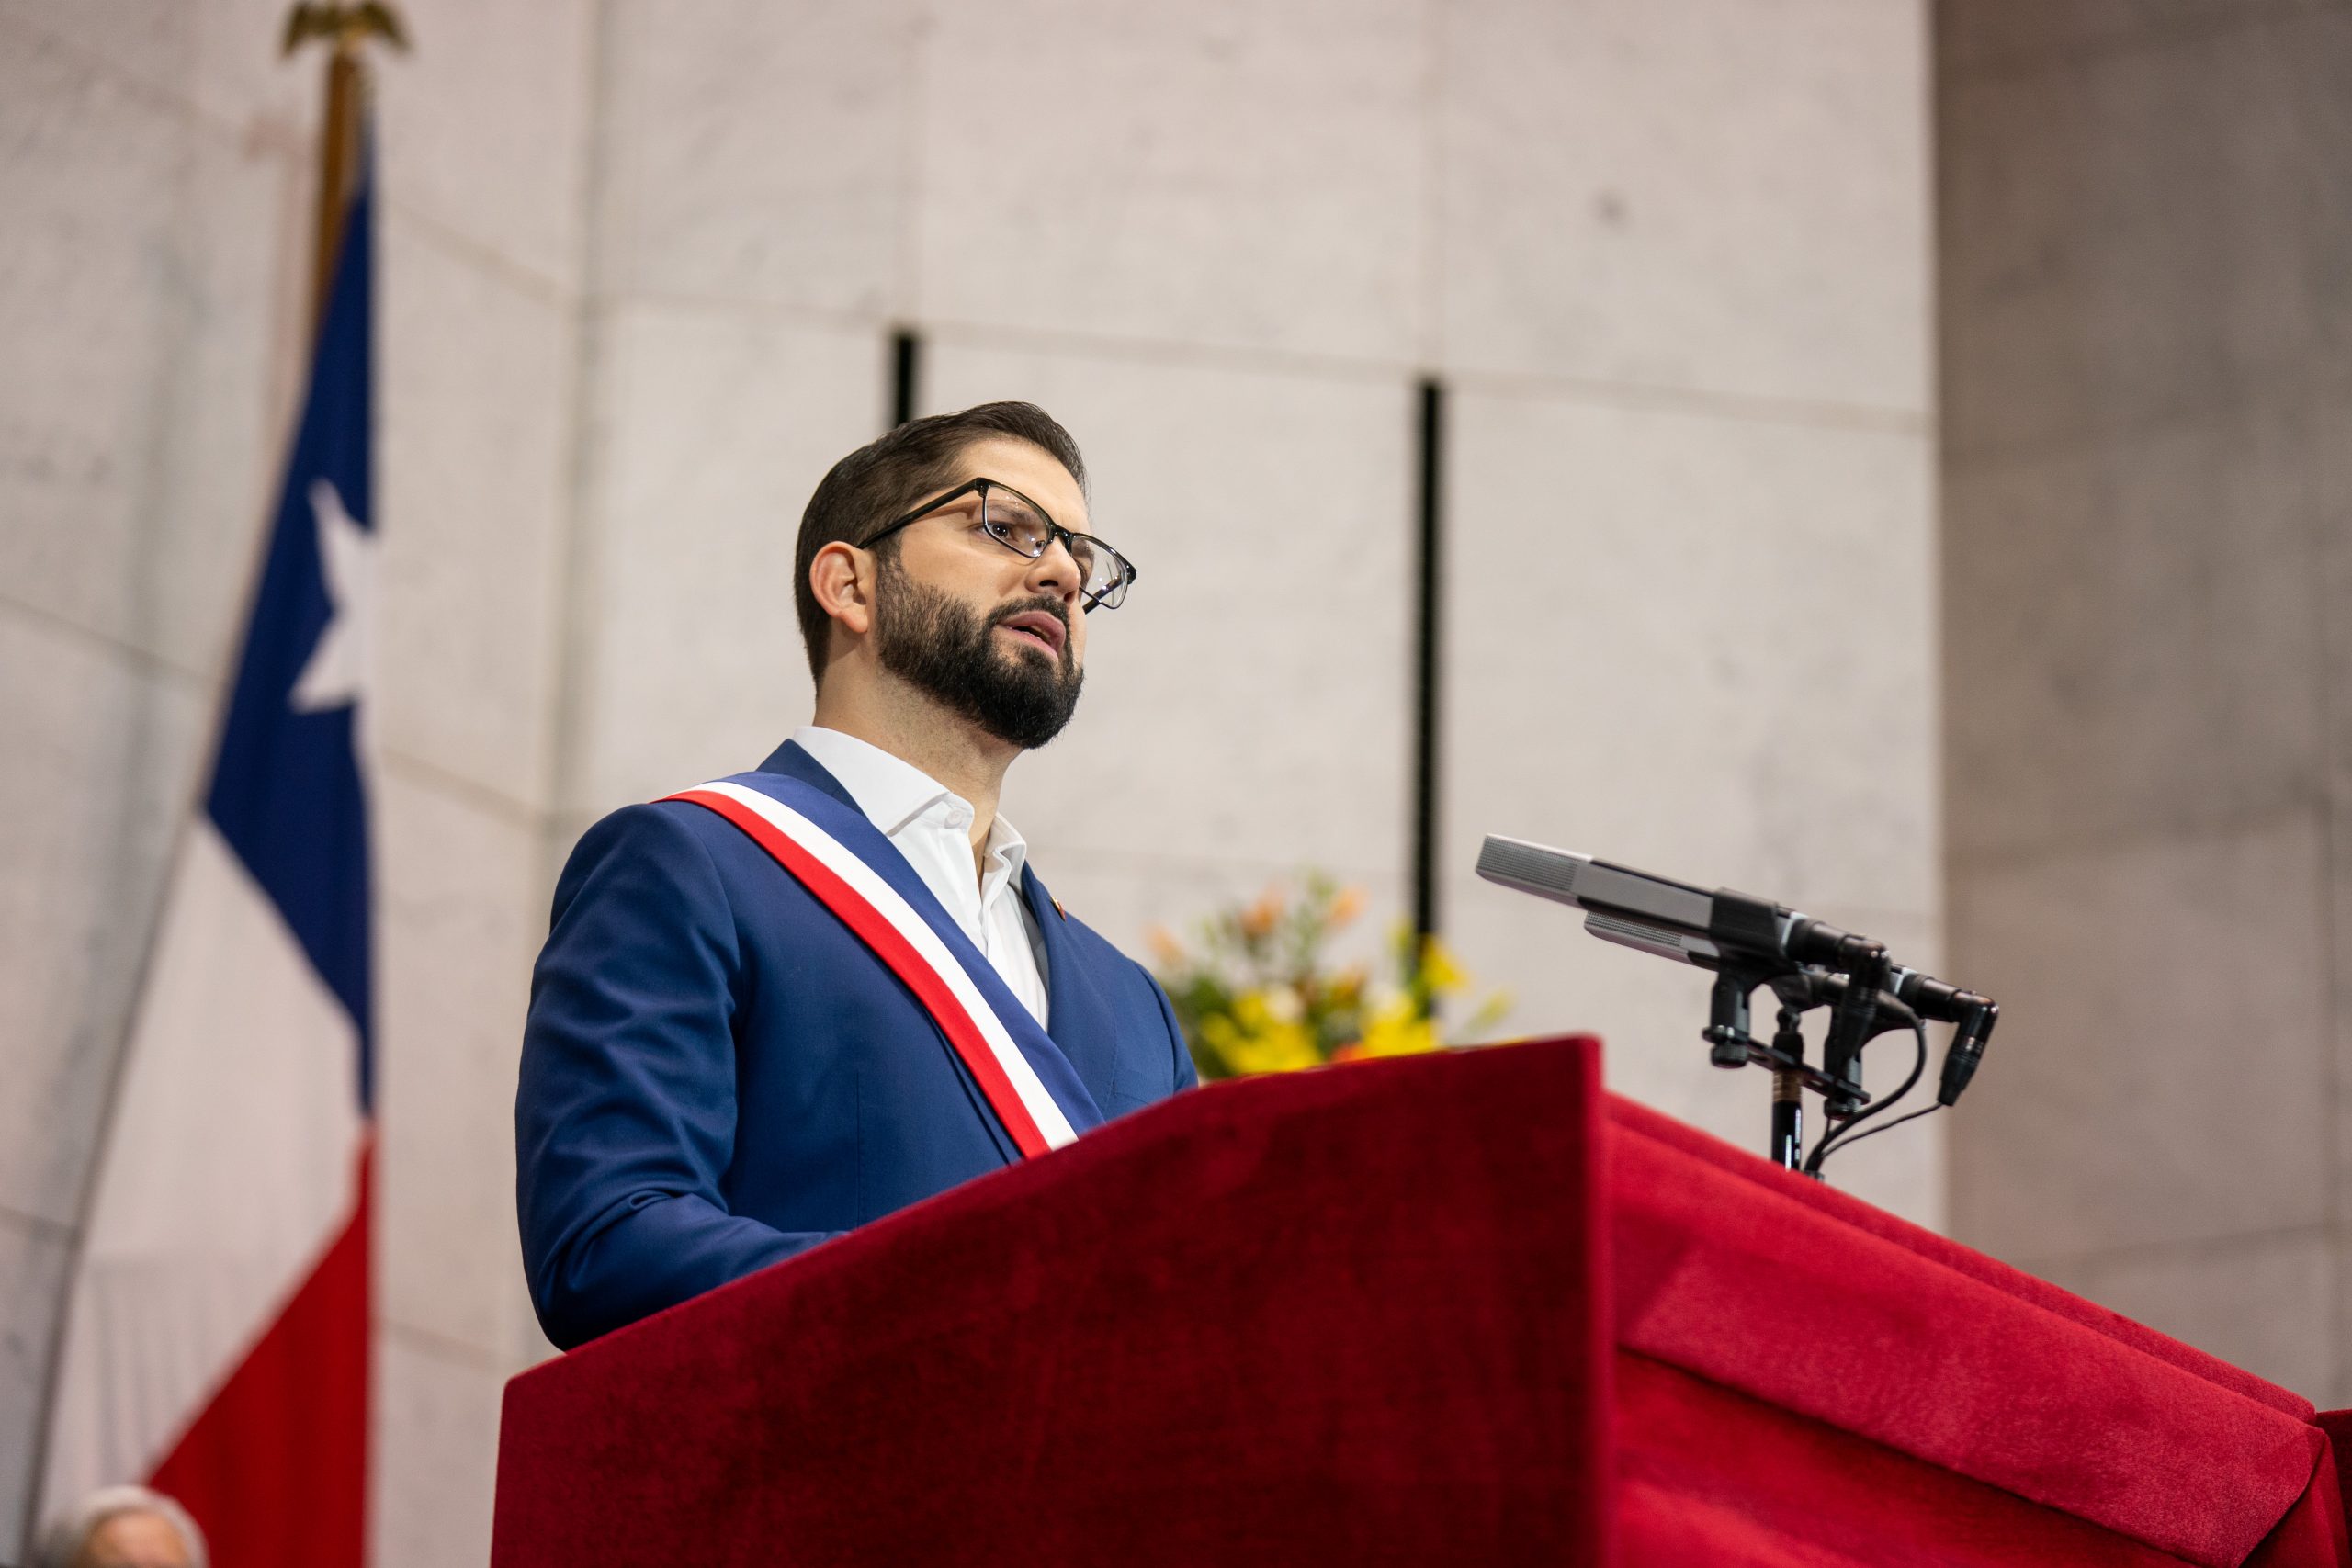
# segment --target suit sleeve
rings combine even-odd
[[[1164,989],[1148,969],[1142,970],[1157,1001],[1171,1043],[1174,1090],[1180,1092],[1198,1086],[1197,1069],[1172,1009],[1172,1005]]]
[[[729,1212],[719,1183],[732,1158],[736,1120],[734,1018],[742,987],[741,958],[728,897],[708,851],[680,814],[697,807],[633,806],[596,824],[577,846],[558,885],[550,934],[534,971],[516,1103],[518,1212],[526,1273],[541,1325],[565,1349],[806,1249],[832,1233],[786,1233]]]

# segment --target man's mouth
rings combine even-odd
[[[1059,658],[1067,639],[1067,629],[1059,619],[1049,612],[1033,611],[1012,615],[999,622],[998,626],[1018,638],[1039,648],[1056,659]]]

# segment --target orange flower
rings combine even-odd
[[[1283,890],[1278,883],[1268,886],[1259,898],[1244,910],[1239,917],[1242,932],[1251,939],[1261,939],[1270,934],[1282,917],[1284,909]]]
[[[1351,886],[1340,889],[1334,898],[1329,910],[1329,925],[1335,929],[1347,924],[1359,917],[1367,907],[1367,898],[1362,887]]]
[[[1147,928],[1146,941],[1161,969],[1175,969],[1184,962],[1186,955],[1182,943],[1164,926],[1155,923]]]

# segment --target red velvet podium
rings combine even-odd
[[[1359,1066],[1209,1089],[1108,1126],[1057,1155],[977,1182],[539,1367],[507,1390],[492,1568],[715,1563],[1316,1563],[2107,1564],[2282,1568],[2352,1563],[2329,1443],[2307,1402],[2060,1291],[1600,1091],[1597,1044],[1571,1040]]]

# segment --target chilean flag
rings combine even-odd
[[[70,1287],[40,1491],[44,1517],[99,1486],[141,1480],[182,1501],[210,1536],[213,1562],[243,1568],[342,1568],[363,1561],[368,1398],[372,1032],[369,843],[363,722],[374,536],[370,463],[371,179],[364,175],[347,215],[308,392],[202,806],[182,840],[130,1038]]]

